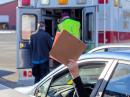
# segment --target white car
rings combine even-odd
[[[92,90],[92,91],[90,94],[89,93],[90,97],[129,97],[130,95],[130,53],[128,52],[93,52],[95,53],[90,52],[92,53],[82,55],[77,62],[80,68],[80,76],[84,85],[87,91],[88,88]],[[27,94],[31,96],[38,97],[73,97],[73,96],[75,92],[72,79],[66,66],[62,65],[60,66],[51,72],[46,76],[38,83],[30,87],[18,88],[15,89],[18,91]],[[74,96],[77,97],[78,97],[77,94]]]

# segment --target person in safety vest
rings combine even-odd
[[[63,10],[65,11],[61,14],[61,18],[63,18],[59,21],[57,22],[59,23],[58,26],[54,40],[53,45],[54,47],[55,43],[63,30],[65,30],[71,34],[72,35],[79,39],[80,39],[80,22],[75,20],[71,18],[70,18],[69,14],[67,10]],[[58,66],[60,63],[58,61],[54,60],[54,64],[55,62]]]
[[[58,28],[59,32],[63,32],[61,31],[65,30],[71,34],[72,35],[79,39],[80,39],[80,22],[75,20],[71,18],[70,17],[68,12],[66,11],[61,14],[62,19],[60,23],[58,24]]]

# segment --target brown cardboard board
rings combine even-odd
[[[83,42],[71,35],[66,31],[64,30],[58,38],[54,45],[53,46],[50,52],[50,54],[52,57],[53,58],[60,62],[61,63],[65,64],[65,66],[68,62],[68,59],[78,59],[78,58],[84,51],[86,47],[86,46]]]

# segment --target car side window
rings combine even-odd
[[[57,76],[55,76],[51,84],[47,94],[47,97],[62,97],[66,97],[66,93],[67,95],[69,90],[72,90],[73,87],[72,82],[73,84],[72,79],[71,75],[70,75],[68,70],[65,71]],[[62,93],[62,96],[61,95]]]
[[[47,97],[73,97],[74,89],[73,83],[71,75],[70,76],[68,69],[66,72],[61,74],[57,76],[55,76],[55,77],[51,83],[50,87],[47,94]],[[105,66],[107,62],[89,62],[85,63],[82,63],[82,65],[80,65],[80,69],[79,73],[81,77],[81,79],[83,82],[84,85],[85,83],[85,88],[87,86],[92,88],[93,89],[99,77]],[[71,94],[73,96],[70,96]],[[67,96],[68,94],[69,96]]]
[[[102,97],[129,97],[130,95],[130,64],[120,63],[119,62],[112,76],[111,77],[111,78],[107,85],[105,89]]]
[[[102,72],[107,62],[87,62],[89,63],[85,63],[85,65],[81,67],[79,72],[81,79],[84,85],[85,84],[95,84],[97,82],[98,78]]]

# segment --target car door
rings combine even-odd
[[[111,65],[113,61],[114,60],[108,59],[86,59],[88,60],[83,60],[78,62],[78,63],[80,67],[80,71],[79,73],[81,77],[83,83],[86,87],[84,88],[91,88],[93,92],[92,93],[94,96],[95,94],[97,89],[100,85],[100,84],[102,81],[102,79],[105,75]],[[55,75],[54,76],[51,81],[47,90],[48,90],[46,96],[44,94],[44,97],[68,97],[69,94],[69,97],[71,97],[71,95],[75,95],[73,93],[75,93],[77,96],[76,92],[74,92],[74,89],[72,78],[67,69],[64,70],[59,73]],[[37,96],[39,97],[43,97],[42,94],[41,96]],[[93,72],[94,71],[96,72]]]
[[[99,90],[98,93],[101,94],[96,96],[99,97],[130,97],[130,61],[125,61],[119,60],[116,65],[116,67],[115,67],[110,75],[110,76],[106,82],[107,84],[102,85]]]

